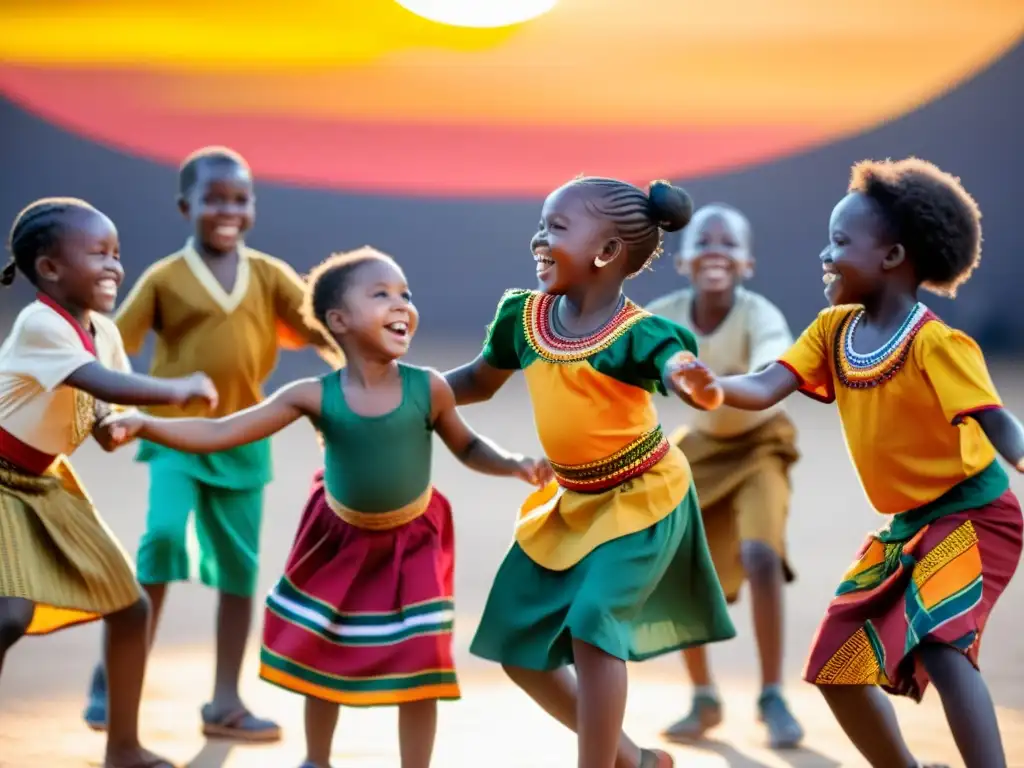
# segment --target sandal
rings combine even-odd
[[[673,757],[667,753],[661,750],[655,750],[641,749],[640,756],[639,768],[674,768],[675,764]]]
[[[209,738],[221,738],[263,743],[281,740],[281,730],[279,725],[272,721],[257,717],[244,708],[218,715],[214,714],[211,704],[205,704],[201,711],[203,723],[202,733]]]
[[[179,768],[177,765],[162,757],[152,754],[147,758],[145,758],[138,762],[125,765],[114,766],[110,763],[104,762],[105,768]]]

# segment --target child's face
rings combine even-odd
[[[389,359],[396,359],[406,354],[418,325],[418,313],[411,300],[411,295],[404,273],[393,262],[373,259],[358,267],[351,276],[339,308],[328,313],[328,323],[332,331],[340,336],[348,336],[368,349],[376,351]]]
[[[37,260],[36,266],[39,283],[53,286],[64,300],[81,308],[106,313],[111,312],[116,304],[118,289],[125,277],[121,263],[118,234],[113,222],[105,215],[97,211],[82,210],[70,213],[64,229],[52,250]]]
[[[621,242],[613,237],[613,228],[609,222],[593,213],[586,205],[586,191],[578,186],[569,184],[553,192],[544,202],[539,228],[531,242],[540,287],[544,292],[555,295],[564,294],[572,287],[589,281],[597,268],[594,263],[595,258],[617,255],[624,258],[625,252]],[[615,250],[615,254],[605,252],[610,249]]]
[[[208,252],[221,254],[233,252],[246,232],[252,227],[255,216],[255,201],[252,178],[248,170],[233,163],[207,163],[199,165],[196,182],[190,195],[181,202],[182,211],[193,223],[196,238]]]
[[[699,214],[685,233],[682,251],[676,262],[677,272],[688,276],[696,291],[703,293],[723,293],[732,291],[740,280],[752,274],[753,262],[749,248],[746,222],[724,211]]]
[[[829,228],[829,244],[821,254],[826,297],[832,305],[849,304],[861,304],[878,290],[895,248],[884,235],[883,222],[870,199],[859,193],[851,193],[842,199],[832,211]]]

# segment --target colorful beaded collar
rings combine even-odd
[[[852,311],[844,318],[835,337],[834,354],[838,378],[844,386],[858,389],[876,387],[891,379],[905,364],[914,338],[926,322],[936,317],[924,304],[918,302],[893,336],[882,347],[868,354],[857,353],[853,348],[852,343],[855,331],[863,315],[863,310]]]
[[[600,329],[586,337],[570,338],[558,334],[552,324],[552,314],[558,297],[534,291],[526,299],[523,319],[526,338],[530,346],[541,358],[553,362],[573,362],[583,360],[609,347],[648,313],[627,298],[613,317]]]

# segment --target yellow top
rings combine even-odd
[[[871,354],[858,354],[852,346],[862,309],[845,305],[824,310],[779,361],[801,378],[801,392],[824,402],[837,402],[846,443],[868,499],[878,512],[895,515],[934,501],[956,485],[988,468],[997,454],[976,421],[965,416],[1002,405],[977,344],[967,335],[945,325],[921,303],[917,305],[891,341]]]
[[[551,570],[566,570],[603,543],[648,528],[670,514],[684,499],[692,483],[689,466],[683,454],[664,439],[652,401],[652,392],[665,391],[660,379],[665,362],[682,351],[697,352],[692,333],[668,320],[652,315],[626,299],[616,316],[600,330],[582,340],[558,335],[553,326],[554,297],[530,291],[509,291],[502,300],[484,346],[484,358],[497,368],[524,370],[540,440],[559,480],[530,495],[522,506],[516,528],[516,540],[530,559]]]
[[[172,406],[153,407],[152,412],[163,416],[226,415],[256,404],[263,398],[262,386],[277,364],[279,346],[297,348],[307,344],[323,344],[322,334],[306,326],[300,312],[306,284],[286,262],[242,246],[235,283],[230,292],[223,288],[189,241],[182,250],[155,263],[141,276],[120,307],[115,320],[130,356],[139,353],[150,330],[156,333],[156,343],[150,373],[158,377],[177,377],[201,371],[211,377],[221,397],[216,413],[204,413],[201,405],[184,408]]]

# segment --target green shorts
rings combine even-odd
[[[188,521],[193,512],[199,547],[199,577],[202,583],[225,593],[247,597],[255,594],[264,488],[244,489],[224,488],[202,482],[187,472],[166,462],[153,462],[150,466],[149,506],[146,529],[139,546],[137,558],[137,578],[143,584],[159,584],[189,580],[192,572],[188,542]]]

